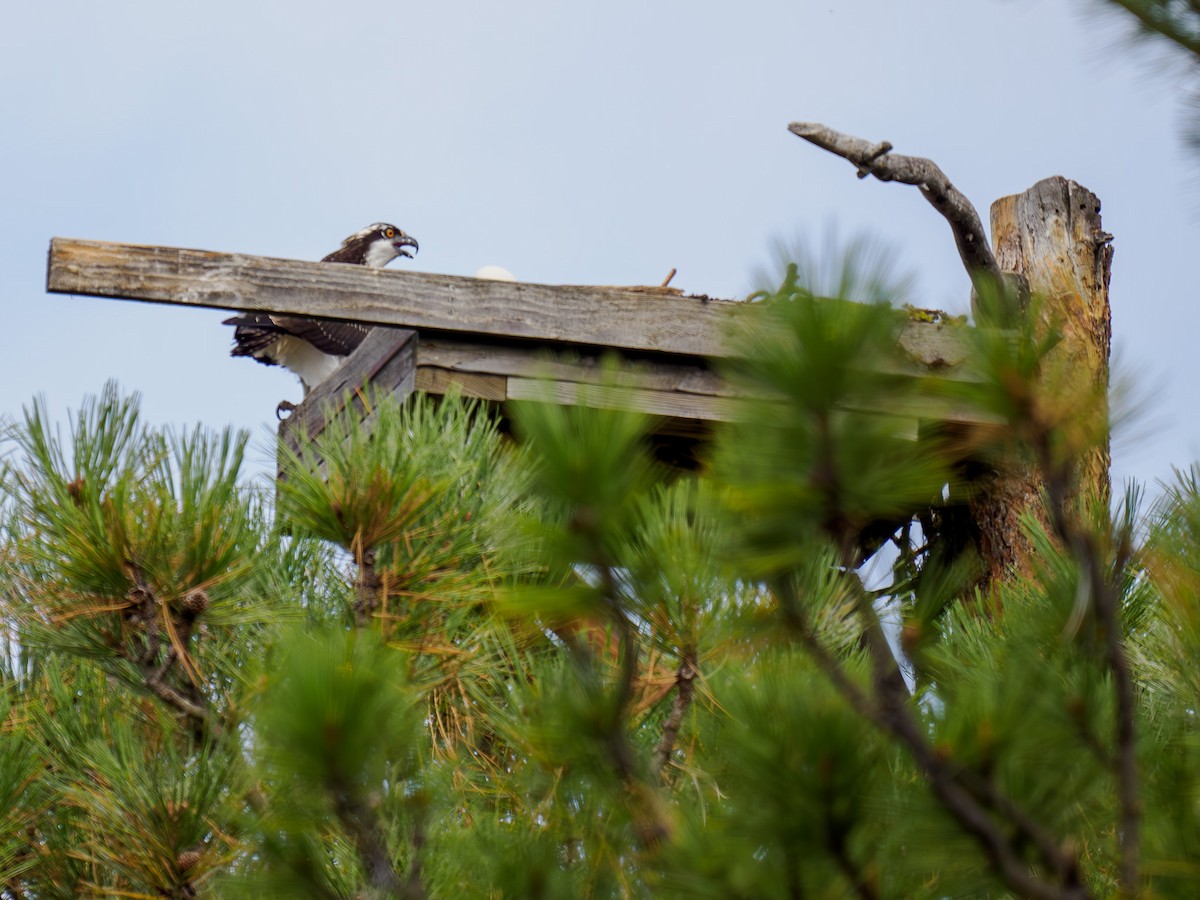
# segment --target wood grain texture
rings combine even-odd
[[[1024,276],[1032,294],[1040,298],[1040,328],[1055,328],[1063,334],[1053,360],[1058,370],[1050,390],[1066,404],[1086,404],[1100,429],[1107,430],[1107,390],[1109,382],[1111,346],[1111,311],[1109,291],[1114,237],[1103,230],[1100,214],[1101,203],[1095,194],[1073,181],[1057,176],[1040,181],[1021,194],[1001,198],[992,205],[991,222],[997,257],[1005,269]],[[1084,493],[1093,493],[1106,503],[1110,493],[1110,447],[1105,438],[1081,460],[1080,483]]]
[[[508,379],[502,375],[483,374],[449,370],[433,366],[417,365],[415,385],[417,390],[433,394],[444,395],[453,390],[458,390],[462,396],[498,402],[508,399],[507,390]]]
[[[574,404],[580,392],[569,385],[606,385],[605,371],[598,355],[553,355],[500,345],[461,343],[441,336],[419,342],[417,388],[441,395],[457,385],[465,395],[491,400],[555,398],[556,402]],[[733,413],[732,402],[741,392],[703,364],[666,361],[637,363],[622,367],[622,386],[614,391],[589,392],[583,396],[595,397],[605,405],[617,405],[617,397],[624,397],[632,408],[672,418],[712,421],[729,419]],[[899,405],[893,397],[886,408],[861,405],[855,409],[929,421],[997,424],[997,418],[932,392],[913,396]],[[928,373],[926,368],[915,365],[893,367],[900,378]],[[536,384],[543,379],[554,386],[539,394]],[[953,348],[965,354],[965,346]],[[960,331],[962,326],[949,326]]]
[[[476,335],[506,340],[531,340],[578,347],[581,351],[596,347],[707,358],[725,357],[730,319],[746,306],[738,302],[680,295],[672,289],[549,285],[489,280],[173,248],[58,238],[51,240],[46,289],[51,292],[175,304],[333,318],[469,336]],[[912,322],[904,328],[901,340],[916,365],[951,368],[965,357],[965,343],[959,330],[938,324]]]
[[[193,250],[54,238],[51,244],[47,288],[50,292],[113,297],[167,303],[334,318],[392,326],[708,357],[723,355],[727,319],[741,304],[662,291],[632,291],[624,288],[540,285]]]
[[[558,286],[517,283],[179,249],[54,238],[50,251],[47,289],[56,292],[383,323],[329,380],[315,389],[279,430],[292,445],[322,432],[329,409],[339,410],[347,392],[371,383],[373,390],[408,392],[417,388],[437,395],[456,389],[467,396],[496,401],[552,395],[567,403],[581,394],[572,384],[603,385],[605,354],[621,355],[624,387],[616,392],[588,391],[602,406],[620,403],[676,421],[712,422],[731,418],[736,391],[713,366],[724,355],[731,318],[746,310],[746,304],[686,296],[671,288]],[[916,378],[931,372],[953,380],[971,379],[968,333],[959,322],[910,320],[898,324],[897,340],[904,353],[901,362],[888,364],[891,375]],[[915,401],[911,408],[877,410],[916,419],[979,422],[988,420],[933,396]],[[410,339],[419,327],[422,340]]]
[[[1108,293],[1113,251],[1112,236],[1102,230],[1099,199],[1088,189],[1059,176],[1040,181],[1024,193],[998,199],[991,208],[991,221],[998,259],[1005,270],[1025,276],[1031,291],[1049,305],[1042,316],[1055,321],[1064,332],[1064,337],[1095,377],[1107,384],[1111,342],[1111,312]]]
[[[286,445],[296,452],[305,440],[311,440],[323,431],[330,417],[340,414],[346,407],[348,401],[359,416],[363,415],[367,405],[364,389],[376,395],[406,396],[414,390],[417,334],[410,330],[379,327],[373,330],[356,350],[324,381],[309,393],[305,398],[280,425],[279,434]]]
[[[1107,426],[1107,397],[1111,327],[1108,286],[1112,259],[1111,236],[1101,229],[1100,202],[1090,191],[1073,182],[1058,176],[1043,180],[1021,194],[999,198],[990,209],[995,254],[1004,272],[1022,276],[1032,294],[1040,299],[1038,328],[1058,328],[1064,337],[1044,365],[1038,401],[1047,405],[1044,416],[1082,421],[1101,434]],[[969,508],[979,535],[978,550],[986,569],[985,585],[1001,582],[1015,571],[1030,571],[1037,552],[1026,538],[1021,517],[1029,511],[1051,532],[1041,499],[1044,485],[1038,472],[1024,462],[1014,459],[1006,467],[990,469],[978,480]],[[1107,504],[1110,490],[1108,442],[1104,437],[1079,459],[1078,482],[1083,492]]]
[[[475,372],[532,378],[542,377],[574,382],[600,383],[603,379],[603,353],[554,353],[542,348],[453,341],[445,335],[421,340],[417,365],[428,365],[465,373]],[[704,363],[685,358],[664,356],[653,360],[627,361],[622,368],[626,378],[640,387],[663,391],[674,391],[713,396],[734,396],[734,389]]]
[[[601,408],[630,409],[665,417],[713,421],[732,420],[737,412],[737,405],[728,398],[691,395],[641,388],[587,384],[579,382],[509,377],[507,383],[507,394],[510,399],[540,401]]]

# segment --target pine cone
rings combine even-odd
[[[201,851],[194,849],[190,849],[182,852],[177,856],[176,864],[178,869],[181,873],[186,872],[195,867],[201,861]]]
[[[183,600],[183,606],[186,611],[194,615],[198,615],[206,610],[210,604],[210,600],[207,594],[202,590],[197,589],[188,593]]]

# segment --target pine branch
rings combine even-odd
[[[878,900],[879,894],[875,887],[866,874],[861,871],[850,856],[845,840],[844,832],[838,831],[832,834],[829,843],[829,848],[839,869],[852,886],[855,893],[861,900]]]
[[[1200,4],[1188,2],[1189,13],[1185,13],[1169,0],[1108,0],[1135,18],[1146,32],[1163,37],[1194,56],[1200,59]],[[1194,21],[1186,21],[1190,16]]]
[[[144,630],[144,646],[136,652],[124,644],[117,644],[115,649],[120,656],[134,665],[142,675],[144,686],[166,704],[189,719],[198,737],[207,734],[217,738],[223,730],[213,719],[210,709],[203,703],[194,683],[189,680],[190,698],[166,680],[180,659],[174,644],[169,645],[159,661],[161,647],[159,613],[162,606],[140,567],[130,562],[127,569],[134,586],[129,592],[131,610],[128,617],[132,625],[141,625]]]
[[[1083,900],[1092,896],[1078,878],[1078,866],[1074,858],[1059,847],[1007,798],[1003,798],[991,787],[973,783],[974,791],[962,783],[967,770],[952,765],[952,761],[937,752],[910,713],[908,692],[901,681],[903,696],[898,696],[885,667],[873,660],[873,696],[868,694],[849,675],[840,661],[823,643],[803,614],[800,601],[788,579],[779,579],[774,586],[785,620],[826,676],[857,713],[906,745],[942,806],[972,835],[1007,885],[1026,896],[1043,900]],[[1064,880],[1061,886],[1051,884],[1031,873],[1013,841],[992,817],[994,811],[1014,825],[1020,834],[1034,844],[1048,866]],[[890,656],[878,619],[872,612],[868,627],[868,645],[873,655],[878,653],[879,639]],[[864,594],[859,603],[869,604]]]
[[[622,726],[626,712],[632,700],[634,684],[638,670],[639,648],[635,629],[620,604],[618,588],[613,568],[602,562],[597,565],[601,578],[604,600],[617,631],[620,672],[616,706],[606,742],[610,758],[618,775],[634,800],[634,824],[641,839],[647,847],[656,847],[668,836],[669,830],[665,818],[651,789],[643,782],[639,772],[633,748]]]
[[[330,784],[330,790],[335,813],[353,842],[367,876],[372,893],[367,896],[389,897],[401,894],[416,900],[425,896],[418,881],[416,894],[410,893],[409,886],[404,884],[397,873],[382,837],[383,824],[373,810],[358,797],[353,786]]]
[[[358,593],[353,606],[356,626],[361,628],[368,625],[381,603],[383,592],[383,578],[377,569],[375,548],[367,548],[360,553],[358,561],[359,574],[358,583]]]
[[[1132,896],[1136,893],[1140,879],[1140,859],[1142,810],[1139,767],[1136,756],[1136,689],[1121,626],[1117,593],[1106,573],[1100,551],[1093,537],[1080,529],[1067,513],[1072,493],[1071,469],[1069,464],[1055,464],[1048,433],[1037,434],[1032,443],[1043,472],[1050,521],[1059,539],[1075,560],[1081,576],[1086,578],[1098,620],[1104,631],[1106,663],[1113,674],[1116,709],[1115,736],[1120,822],[1118,837],[1121,852],[1120,883],[1123,893]],[[1127,561],[1129,548],[1121,547],[1118,562]]]

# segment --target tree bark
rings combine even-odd
[[[1113,252],[1111,235],[1102,230],[1099,199],[1092,192],[1072,181],[1056,176],[1039,182],[1022,194],[1000,198],[990,207],[994,251],[1002,270],[1024,276],[1032,294],[1042,298],[1041,328],[1058,327],[1064,338],[1056,352],[1074,371],[1085,374],[1096,391],[1095,421],[1107,425],[1108,413],[1106,398],[1111,348],[1111,311],[1109,301],[1109,285]],[[1092,494],[1106,504],[1110,496],[1110,451],[1106,428],[1103,436],[1081,461],[1077,477],[1080,494]]]
[[[1063,403],[1079,397],[1092,405],[1083,419],[1099,431],[1077,463],[1072,478],[1075,496],[1107,504],[1110,497],[1107,391],[1111,342],[1109,285],[1112,257],[1111,236],[1102,230],[1098,197],[1078,184],[1057,175],[1039,182],[1021,194],[999,198],[991,207],[992,246],[1002,272],[1023,277],[1031,295],[1037,298],[1038,331],[1058,330],[1063,338],[1052,354],[1053,370],[1068,373],[1078,391],[1063,392],[1063,381],[1038,386],[1043,390],[1063,393]],[[1012,572],[1026,570],[1033,552],[1021,529],[1020,518],[1026,510],[1039,511],[1042,482],[1033,469],[1010,460],[1010,464],[990,471],[980,482],[970,506],[979,532],[979,550],[986,569],[985,586],[1003,579]]]

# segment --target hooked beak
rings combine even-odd
[[[400,232],[395,238],[392,243],[397,255],[409,258],[413,258],[413,253],[409,253],[403,248],[408,247],[412,247],[414,253],[419,252],[419,245],[416,239],[402,232]]]

